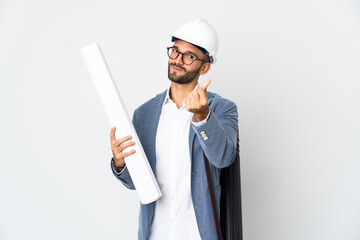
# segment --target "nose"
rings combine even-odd
[[[182,53],[179,53],[176,59],[174,59],[176,64],[183,65],[183,59],[182,61],[183,55]]]

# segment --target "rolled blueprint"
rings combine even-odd
[[[132,123],[117,87],[110,72],[100,48],[100,46],[96,43],[94,43],[81,49],[82,55],[89,72],[106,113],[111,126],[116,126],[116,139],[123,137],[127,135],[132,135],[135,145],[126,150],[136,149],[136,153],[125,158],[126,165],[140,199],[141,203],[146,204],[153,202],[160,198],[162,194],[143,149]]]

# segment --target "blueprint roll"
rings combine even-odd
[[[126,165],[142,204],[147,204],[157,200],[162,196],[159,186],[156,180],[133,125],[111,74],[98,44],[94,43],[81,49],[82,55],[96,89],[111,125],[112,126],[116,126],[116,139],[123,137],[130,134],[136,144],[126,150],[136,149],[136,153],[125,158]]]

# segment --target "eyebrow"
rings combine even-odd
[[[198,57],[197,54],[196,54],[191,51],[187,51],[184,53],[187,53],[195,55],[197,57]],[[180,49],[178,47],[174,45],[173,48]]]

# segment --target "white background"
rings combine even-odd
[[[112,175],[110,168],[109,124],[81,57],[79,49],[93,42],[100,43],[130,113],[142,103],[168,87],[166,47],[170,45],[169,33],[184,22],[200,17],[206,18],[217,30],[220,36],[218,62],[205,77],[213,80],[208,89],[236,102],[239,113],[244,233],[244,240],[360,240],[360,93],[360,2],[353,0],[337,0],[165,1],[113,1],[57,0],[50,1],[0,0],[0,106],[1,114],[0,137],[0,239],[137,239],[138,198],[135,192],[126,190]]]

